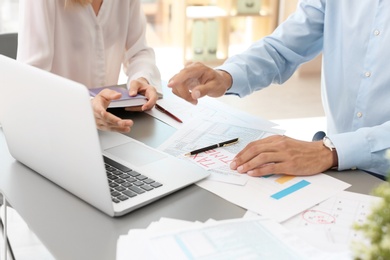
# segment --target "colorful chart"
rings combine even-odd
[[[297,176],[287,175],[276,175],[272,174],[270,175],[264,176],[262,177],[269,180],[272,178],[276,189],[280,188],[284,188],[281,190],[279,190],[271,195],[271,197],[278,200],[283,198],[307,186],[311,183],[305,180],[301,180],[289,186],[285,187],[289,182],[294,182],[292,181],[297,180]]]

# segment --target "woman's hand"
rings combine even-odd
[[[104,89],[97,95],[91,100],[95,118],[97,129],[105,131],[112,131],[119,132],[123,133],[130,132],[131,128],[133,125],[133,121],[128,119],[124,120],[106,111],[111,101],[114,100],[119,99],[121,95],[120,93],[109,89]]]
[[[151,86],[148,81],[144,78],[138,78],[138,79],[131,81],[130,84],[129,95],[132,96],[136,96],[137,94],[141,94],[145,96],[146,97],[148,101],[142,106],[138,107],[129,107],[125,108],[125,110],[130,111],[144,111],[152,109],[156,103],[158,96],[155,87]]]

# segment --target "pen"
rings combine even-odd
[[[180,123],[183,123],[182,120],[181,120],[177,117],[162,107],[158,104],[156,103],[155,105],[156,109],[157,109],[162,112],[166,114],[172,118]]]
[[[216,144],[212,145],[202,148],[195,150],[192,151],[185,154],[185,156],[188,156],[196,154],[207,151],[213,149],[221,147],[226,147],[226,146],[234,144],[238,142],[239,138],[235,138],[233,139]]]

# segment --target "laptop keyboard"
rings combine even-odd
[[[112,201],[116,203],[127,200],[162,186],[162,184],[123,165],[104,156],[103,156],[105,164],[106,171],[111,193]]]

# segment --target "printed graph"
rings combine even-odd
[[[282,199],[287,196],[311,184],[310,183],[310,182],[306,180],[302,179],[299,180],[296,176],[284,175],[268,175],[263,177],[263,179],[265,179],[272,185],[272,189],[273,191],[270,196],[272,198],[278,200]]]

